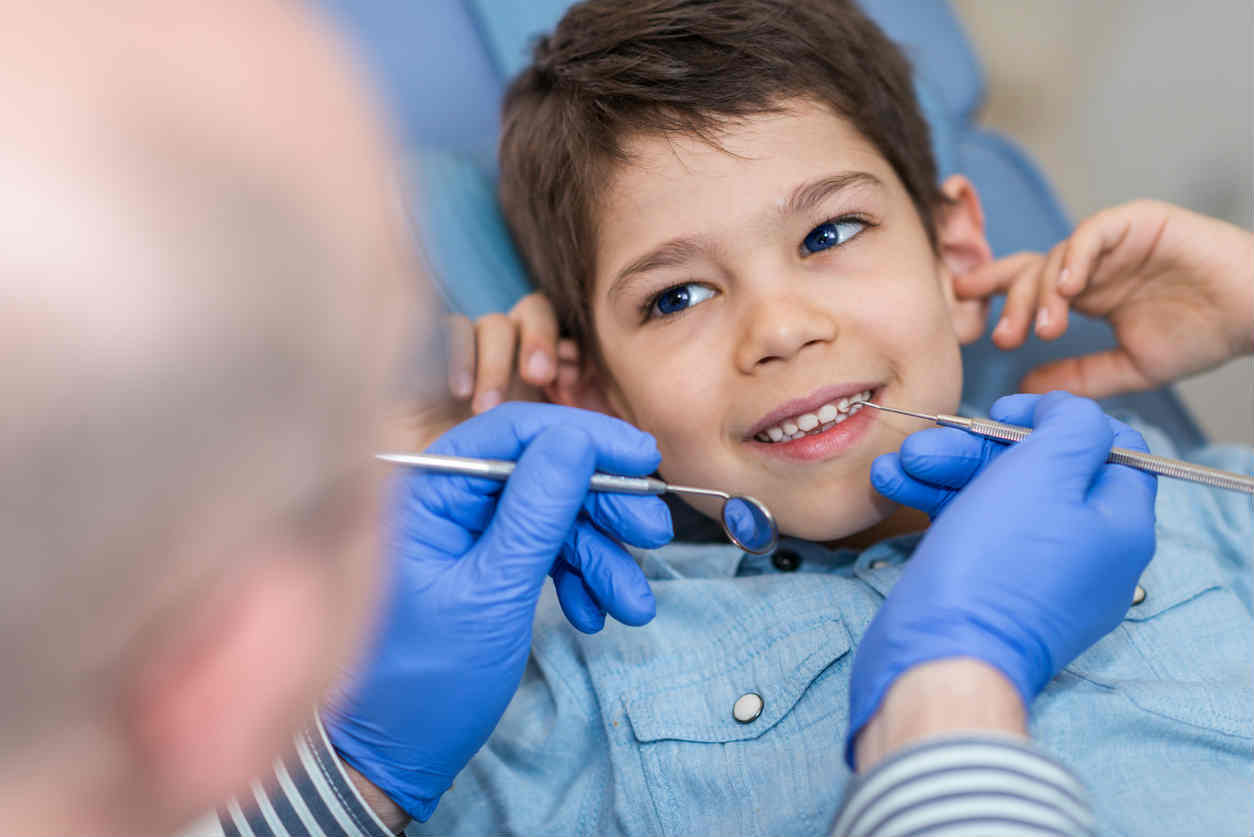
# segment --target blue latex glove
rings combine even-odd
[[[1147,451],[1140,433],[1104,414],[1094,401],[1056,392],[1044,396],[1018,395],[1000,399],[989,413],[997,420],[1036,428],[1030,438],[1010,447],[951,428],[927,429],[907,437],[899,453],[878,457],[871,470],[872,484],[886,496],[930,513],[935,519],[864,636],[856,654],[852,676],[850,730],[845,756],[851,767],[854,740],[897,677],[914,665],[941,658],[968,657],[984,660],[1006,674],[1028,706],[1055,673],[1120,623],[1131,603],[1136,583],[1154,552],[1155,477],[1125,466],[1104,464],[1112,445]]]
[[[654,598],[638,565],[611,537],[646,548],[661,546],[672,537],[670,514],[660,497],[588,494],[588,478],[598,469],[628,476],[654,472],[661,457],[651,436],[608,416],[554,405],[506,404],[457,426],[430,446],[433,453],[517,460],[516,469],[506,485],[492,480],[408,470],[399,475],[393,519],[391,576],[381,626],[362,672],[323,717],[330,740],[341,756],[415,818],[429,819],[441,794],[489,736],[518,686],[529,654],[535,608],[547,573],[553,575],[567,615],[581,628],[599,629],[606,611],[626,624],[641,625],[654,617]]]

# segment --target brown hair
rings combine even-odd
[[[916,206],[934,247],[937,239],[931,211],[941,199],[927,125],[915,100],[909,64],[897,46],[850,0],[589,0],[571,7],[550,35],[537,39],[531,64],[510,84],[504,101],[499,193],[508,225],[534,280],[553,302],[563,327],[585,351],[597,356],[589,305],[594,269],[596,205],[613,165],[625,161],[624,142],[632,136],[673,133],[693,134],[717,146],[718,129],[739,118],[778,110],[784,99],[806,98],[822,104],[847,119],[889,162]]]

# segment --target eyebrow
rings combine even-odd
[[[849,171],[835,174],[802,184],[794,190],[787,201],[781,208],[781,213],[786,215],[803,213],[813,209],[834,194],[861,186],[882,187],[883,183],[879,178],[869,172],[857,171]]]
[[[636,275],[662,268],[682,265],[709,248],[708,240],[697,237],[682,237],[669,240],[628,264],[618,272],[607,292],[607,297],[612,301],[629,284],[626,280]],[[810,211],[833,195],[860,186],[882,187],[883,183],[879,178],[867,171],[842,172],[804,183],[795,188],[787,200],[779,207],[779,213],[786,216]]]
[[[627,280],[633,276],[661,268],[679,266],[689,261],[709,247],[706,239],[695,237],[671,239],[638,258],[619,271],[607,293],[608,299],[613,300],[629,284]]]

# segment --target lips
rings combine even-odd
[[[845,383],[820,388],[804,398],[794,399],[780,405],[765,415],[752,426],[745,435],[745,441],[751,441],[759,434],[788,420],[809,413],[814,413],[824,406],[869,390],[873,393],[881,386],[877,382],[863,381]]]

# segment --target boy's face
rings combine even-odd
[[[661,473],[667,481],[753,495],[771,507],[784,533],[819,541],[844,537],[878,523],[893,507],[869,485],[869,468],[876,455],[896,450],[904,436],[923,425],[870,410],[851,410],[845,401],[867,391],[878,402],[931,413],[954,412],[962,390],[959,337],[979,328],[978,311],[954,305],[950,268],[965,269],[988,257],[977,200],[964,180],[946,185],[959,199],[939,215],[941,256],[934,251],[913,202],[888,162],[847,122],[819,105],[797,100],[786,112],[754,116],[725,129],[718,149],[696,138],[648,136],[628,142],[629,162],[617,166],[599,210],[593,320],[605,365],[604,393],[617,414],[656,436],[663,458]],[[717,515],[717,501],[696,507]]]

